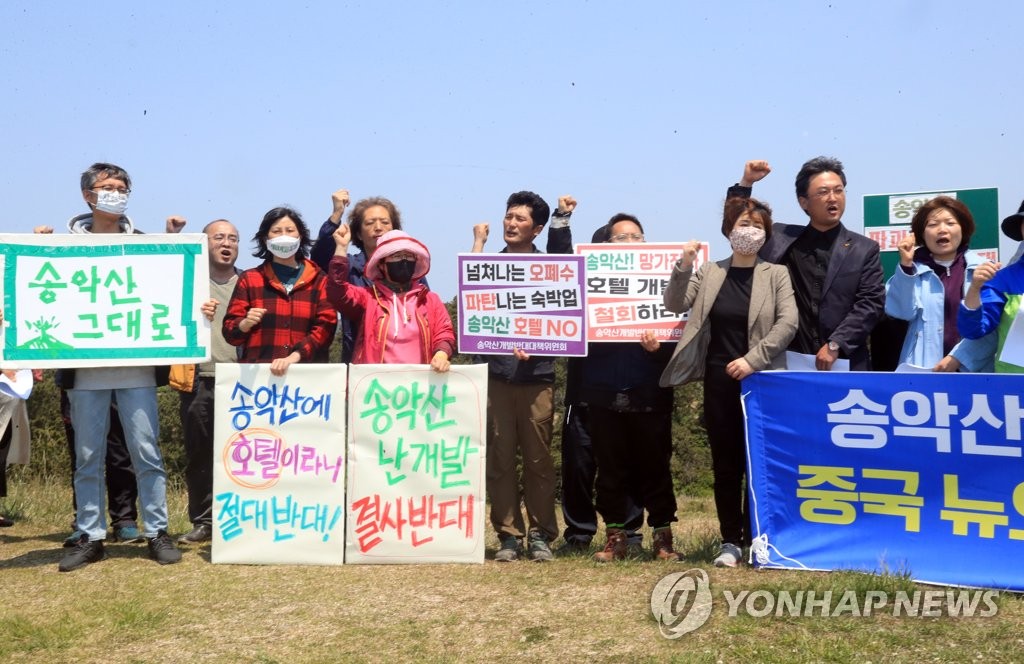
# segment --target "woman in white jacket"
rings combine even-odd
[[[964,202],[947,196],[937,196],[918,208],[911,222],[911,232],[899,244],[900,264],[886,285],[886,314],[910,322],[900,357],[900,363],[947,372],[965,371],[992,372],[996,340],[992,334],[977,340],[960,339],[956,324],[957,312],[976,267],[987,261],[967,247],[975,229],[973,217]]]

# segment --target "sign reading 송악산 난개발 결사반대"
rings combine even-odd
[[[146,366],[198,362],[210,359],[210,325],[199,309],[209,297],[207,242],[205,234],[171,234],[18,235],[0,234],[0,287],[3,291],[3,322],[0,358],[7,368],[63,368],[113,366]]]
[[[484,562],[483,514],[485,509],[485,486],[487,382],[486,365],[453,365],[448,373],[436,373],[425,365],[354,365],[350,368],[347,549],[345,563],[387,563]]]

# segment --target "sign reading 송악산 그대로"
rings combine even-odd
[[[0,235],[0,267],[4,322],[0,332],[0,359],[6,368],[64,368],[114,366],[147,366],[208,361],[210,350],[210,325],[199,309],[209,297],[207,243],[205,234],[98,234],[94,235]]]

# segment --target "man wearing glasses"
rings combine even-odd
[[[798,330],[788,350],[814,356],[818,371],[829,371],[837,358],[849,358],[851,370],[871,370],[871,363],[867,343],[870,333],[884,313],[884,284],[878,244],[850,230],[841,223],[846,203],[846,178],[840,160],[821,156],[807,161],[797,175],[795,185],[798,202],[810,219],[807,226],[774,223],[770,238],[758,254],[763,260],[788,266],[799,312]],[[753,185],[772,171],[766,161],[746,162],[742,181],[728,189],[727,197],[750,197]]]
[[[111,366],[63,370],[59,379],[69,398],[71,424],[74,429],[76,520],[76,540],[57,566],[61,572],[71,571],[105,558],[104,541],[107,535],[103,512],[104,494],[104,469],[112,400],[116,398],[118,414],[137,480],[143,524],[143,535],[147,539],[150,557],[162,564],[177,563],[182,555],[167,534],[166,474],[158,445],[157,384],[166,382],[167,368]],[[95,163],[81,175],[82,196],[92,212],[69,220],[69,230],[74,234],[135,233],[131,220],[125,215],[131,184],[127,171],[113,164]],[[172,218],[167,221],[167,230],[173,230],[176,225]],[[37,228],[36,232],[53,232],[48,228]]]

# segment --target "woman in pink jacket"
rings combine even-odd
[[[430,269],[430,254],[426,247],[403,231],[393,230],[382,235],[366,266],[366,277],[372,281],[372,287],[362,287],[348,282],[349,269],[347,252],[351,237],[350,228],[341,223],[333,236],[336,243],[335,255],[329,263],[327,291],[329,301],[344,317],[361,318],[361,327],[357,330],[352,362],[358,364],[429,364],[436,372],[447,372],[450,367],[449,359],[454,354],[455,338],[450,316],[440,297],[419,281]]]

